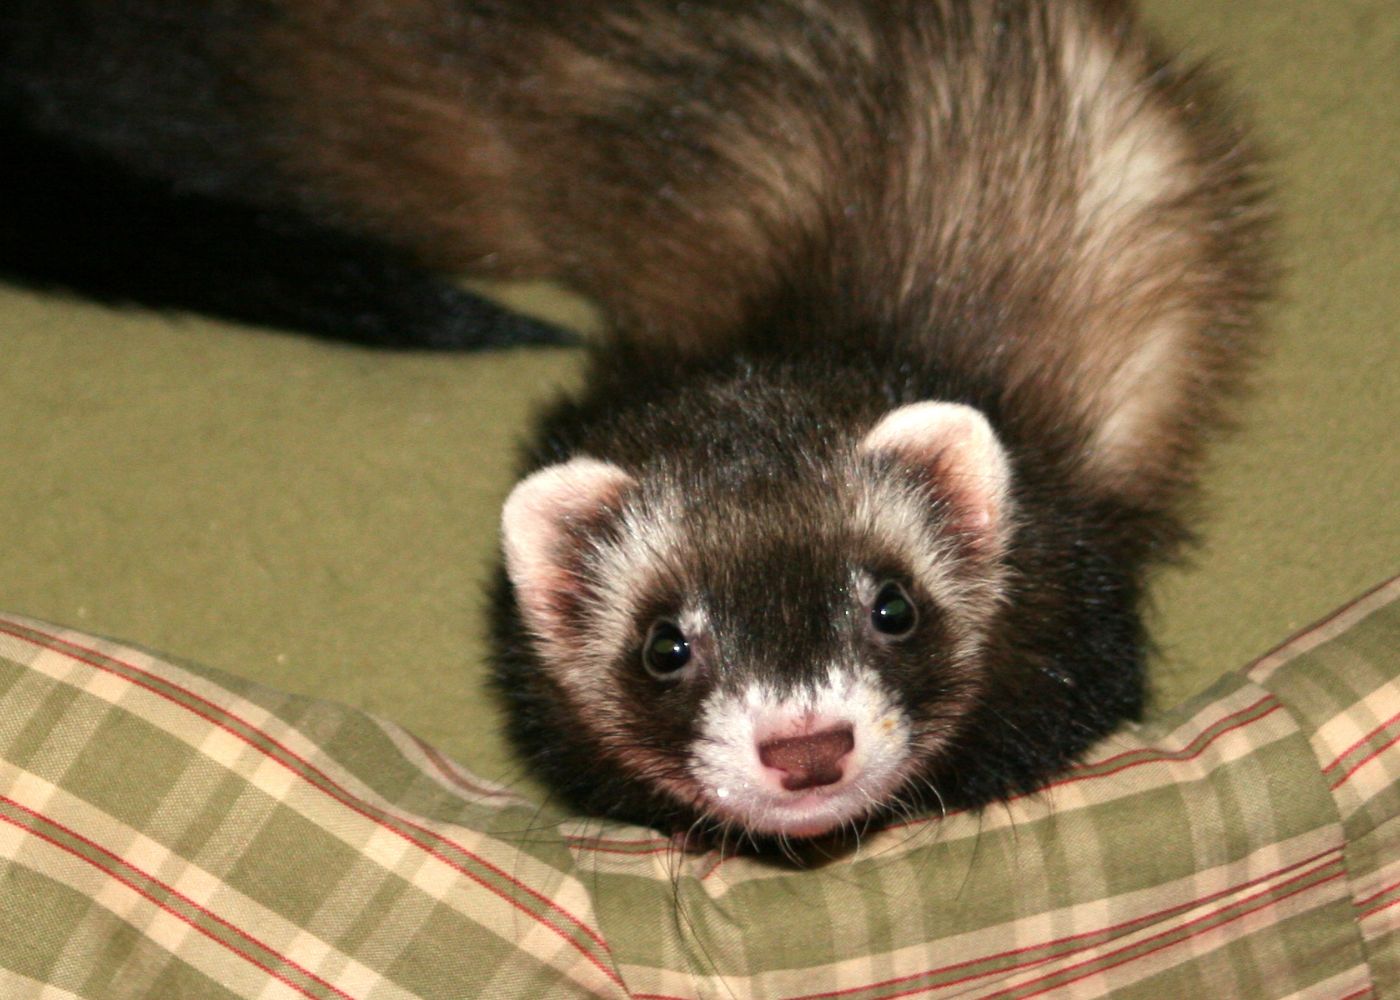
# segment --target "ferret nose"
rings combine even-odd
[[[808,734],[766,740],[758,744],[759,759],[764,766],[782,772],[781,784],[785,790],[794,791],[830,785],[840,781],[843,773],[842,761],[854,748],[853,730],[849,723]]]

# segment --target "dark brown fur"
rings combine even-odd
[[[325,202],[442,266],[497,274],[558,276],[602,303],[619,331],[707,351],[723,338],[800,298],[844,311],[843,325],[889,324],[925,339],[928,351],[999,382],[1031,422],[1075,423],[1087,435],[1133,405],[1151,409],[1090,473],[1165,509],[1193,478],[1203,428],[1217,421],[1219,399],[1238,380],[1267,266],[1260,256],[1258,191],[1249,146],[1200,71],[1173,63],[1154,50],[1122,3],[762,3],[413,4],[322,1],[288,4],[265,36],[276,53],[267,106],[294,122],[271,152],[308,198]],[[1130,217],[1084,220],[1075,211],[1099,129],[1109,137],[1125,126],[1161,136],[1181,155],[1182,185]],[[1058,70],[1070,46],[1094,48],[1124,76],[1074,106],[1074,83]],[[1163,363],[1131,371],[1155,325],[1175,314],[1184,332]]]
[[[885,409],[933,397],[975,404],[1011,452],[1024,523],[1013,540],[1006,602],[973,686],[959,683],[956,715],[982,733],[927,771],[969,803],[1036,783],[1138,706],[1141,694],[1139,606],[1145,569],[1176,550],[1204,444],[1255,352],[1256,309],[1269,284],[1265,214],[1251,146],[1206,73],[1165,56],[1117,0],[716,0],[712,2],[488,0],[284,0],[271,4],[53,1],[0,19],[15,22],[0,83],[43,129],[205,194],[303,214],[381,240],[435,268],[560,279],[600,302],[612,324],[581,402],[565,404],[547,421],[535,464],[591,454],[721,507],[735,485],[793,473],[781,452],[818,455],[860,436]],[[518,741],[548,776],[587,808],[674,823],[691,818],[651,792],[628,792],[624,752],[586,733],[551,743],[578,715],[542,668],[506,588],[497,632]],[[765,563],[756,552],[777,518],[825,509],[799,490],[776,507],[740,505],[733,532],[696,522],[697,579],[782,578],[784,558],[815,574],[823,554],[790,545]],[[165,74],[149,68],[170,55],[155,35],[167,20],[180,25],[181,59]],[[122,7],[125,48],[103,53],[111,6]],[[680,704],[660,740],[684,744],[686,707]],[[618,693],[645,726],[645,692]],[[612,760],[584,779],[569,775],[581,759]],[[750,406],[773,415],[773,423],[744,430]],[[737,453],[714,444],[741,435]]]

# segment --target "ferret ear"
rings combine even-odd
[[[955,528],[980,555],[998,555],[1004,548],[1009,532],[1010,465],[1005,450],[982,412],[962,404],[931,401],[908,405],[887,413],[862,441],[861,450],[866,454],[891,458],[922,473],[936,494],[948,502]]]
[[[502,533],[505,567],[527,626],[543,639],[559,638],[583,590],[573,556],[583,531],[617,505],[623,492],[634,484],[632,477],[614,464],[582,457],[537,471],[518,483],[507,499],[502,512]]]

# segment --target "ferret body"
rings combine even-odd
[[[1182,517],[1206,439],[1253,352],[1256,307],[1268,284],[1264,213],[1249,145],[1205,78],[1160,54],[1127,4],[1110,0],[764,0],[754,3],[293,0],[270,3],[11,3],[0,91],[29,128],[188,195],[280,214],[384,250],[419,283],[418,267],[561,279],[600,302],[612,329],[593,349],[585,389],[544,416],[524,477],[505,505],[495,675],[520,752],[563,797],[584,811],[676,829],[739,830],[756,838],[814,836],[926,807],[973,806],[1038,786],[1142,706],[1144,574],[1186,539]],[[468,338],[417,331],[434,344]]]

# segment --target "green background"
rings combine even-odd
[[[470,357],[390,356],[197,319],[110,309],[0,288],[0,607],[113,635],[299,692],[337,699],[395,719],[486,774],[515,774],[496,735],[495,711],[480,691],[485,580],[494,554],[497,511],[534,406],[578,375],[575,351],[526,351]],[[1155,627],[1162,649],[1155,673],[1159,702],[1171,704],[1400,568],[1400,9],[1395,0],[1155,1],[1148,15],[1172,42],[1226,67],[1272,153],[1284,216],[1279,248],[1289,275],[1271,323],[1274,349],[1237,434],[1217,450],[1207,485],[1205,540],[1189,566],[1162,574],[1156,585]],[[513,290],[532,309],[587,324],[587,309],[548,289]]]

